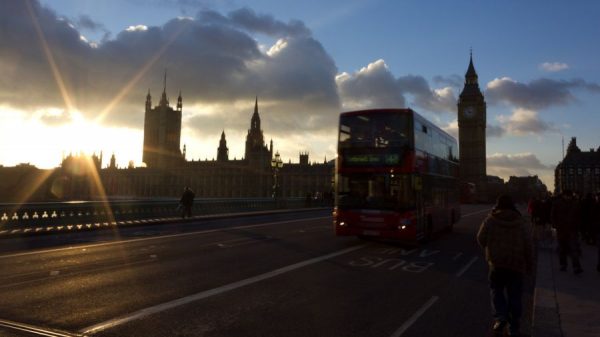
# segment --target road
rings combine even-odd
[[[491,322],[486,265],[474,240],[475,233],[489,206],[463,206],[463,217],[453,231],[418,247],[405,247],[395,244],[333,236],[330,211],[318,211],[207,220],[185,225],[161,225],[68,235],[5,239],[0,242],[0,336],[298,336],[379,336],[383,337],[450,336],[486,336]],[[13,328],[16,323],[38,328],[46,334],[25,332]],[[529,287],[526,304],[531,300]]]

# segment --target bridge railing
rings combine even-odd
[[[50,226],[102,226],[115,225],[121,223],[143,223],[180,217],[182,212],[178,207],[179,203],[177,199],[161,200],[90,201],[72,202],[58,202],[15,204],[0,204],[0,232],[26,228],[40,228]],[[326,206],[322,203],[309,203],[303,198],[284,198],[280,199],[266,198],[242,198],[238,199],[196,199],[191,213],[196,216],[202,215],[262,211],[280,209],[296,209],[308,207]]]

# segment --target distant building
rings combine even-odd
[[[478,77],[473,64],[473,60],[471,55],[468,69],[465,75],[465,80],[464,87],[459,97],[458,104],[459,151],[460,169],[460,178],[462,184],[475,184],[476,201],[482,202],[487,201],[488,196],[487,189],[486,158],[486,102],[478,84]]]
[[[548,192],[547,188],[539,178],[536,174],[535,176],[529,176],[521,177],[511,176],[506,184],[505,188],[507,193],[512,197],[515,202],[526,202],[533,197],[540,198],[546,195]]]
[[[241,159],[230,159],[224,129],[218,144],[216,160],[190,161],[186,160],[186,146],[180,152],[181,118],[183,106],[180,92],[176,109],[170,108],[165,85],[159,106],[152,108],[150,92],[146,98],[143,158],[146,168],[116,169],[113,158],[109,169],[101,170],[100,175],[107,195],[118,196],[153,197],[178,197],[186,185],[195,191],[197,197],[269,197],[273,195],[274,179],[271,163],[274,153],[272,139],[268,147],[265,142],[256,98],[245,143],[245,156]],[[326,195],[332,191],[333,162],[310,163],[308,152],[300,152],[298,164],[284,163],[278,173],[279,195],[283,197],[304,197],[308,194]]]
[[[0,202],[20,203],[30,201],[43,201],[54,198],[50,194],[54,180],[50,178],[55,170],[40,169],[30,164],[20,164],[13,167],[8,167],[0,166]]]
[[[560,193],[566,189],[569,189],[581,195],[600,192],[600,147],[597,149],[591,149],[588,151],[582,151],[577,145],[575,136],[573,137],[568,145],[566,154],[562,161],[558,164],[555,170],[555,193]]]
[[[506,193],[506,188],[505,183],[503,179],[497,176],[492,176],[488,175],[487,178],[487,193],[488,195],[487,200],[488,200],[492,202],[496,200],[499,195]]]
[[[153,108],[150,92],[146,95],[144,126],[143,155],[143,161],[148,167],[155,168],[167,168],[177,166],[183,161],[183,157],[180,148],[181,129],[182,117],[182,98],[180,92],[175,110],[169,104],[166,92],[166,74],[165,72],[164,86],[162,95],[159,104]]]

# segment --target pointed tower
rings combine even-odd
[[[159,105],[152,108],[150,93],[149,91],[146,99],[146,105],[144,123],[143,162],[150,168],[157,168],[162,169],[175,167],[183,164],[185,160],[180,147],[181,131],[182,109],[181,91],[178,98],[177,108],[170,107],[166,91],[166,70],[163,81],[163,91]]]
[[[228,151],[225,134],[223,130],[219,144],[217,157],[217,161],[228,161]]]
[[[162,106],[169,106],[169,103],[166,92],[166,83],[167,73],[165,69],[163,87],[163,91],[160,102],[159,104]]]
[[[486,146],[486,102],[478,84],[478,76],[473,63],[472,51],[469,64],[465,77],[465,82],[457,104],[458,110],[459,143],[460,163],[460,177],[462,182],[475,183],[478,201],[482,202],[487,200]]]
[[[111,156],[110,160],[109,169],[116,169],[116,158],[114,152]]]
[[[150,89],[148,89],[148,93],[146,97],[145,110],[146,112],[150,111],[152,107],[151,104],[151,98]]]
[[[180,89],[177,103],[177,108],[176,106],[177,111],[181,112],[182,110],[182,100],[181,91]]]
[[[254,112],[251,118],[250,128],[248,131],[246,142],[246,150],[245,148],[246,158],[252,155],[253,151],[255,153],[265,148],[263,132],[261,129],[261,122],[260,118],[258,110],[257,96],[255,102]]]

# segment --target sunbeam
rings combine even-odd
[[[52,72],[52,73],[60,92],[68,111],[73,111],[75,107],[69,94],[66,88],[64,81],[56,63],[51,49],[47,42],[46,38],[35,14],[33,8],[31,4],[31,0],[25,0],[30,17],[39,39],[43,50]]]
[[[95,123],[100,123],[109,115],[112,110],[131,90],[137,83],[158,60],[165,52],[167,49],[177,38],[184,30],[187,26],[181,25],[178,30],[174,32],[163,46],[153,55],[133,77],[119,92],[108,104],[99,114],[94,120]]]

